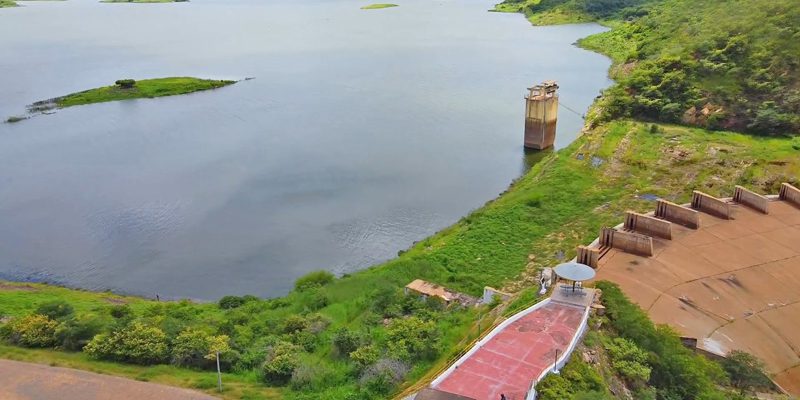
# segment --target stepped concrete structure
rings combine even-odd
[[[701,192],[694,192],[691,204],[681,205],[659,200],[655,212],[648,214],[628,213],[624,223],[614,228],[604,228],[595,242],[578,248],[578,260],[598,269],[596,280],[607,280],[617,283],[629,298],[641,306],[654,322],[669,324],[702,352],[722,356],[733,350],[746,351],[762,359],[775,382],[792,395],[800,395],[800,268],[800,190],[784,183],[778,196],[762,196],[737,185],[733,197],[720,199]]]

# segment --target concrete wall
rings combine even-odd
[[[513,295],[498,290],[491,287],[486,286],[483,291],[482,302],[485,304],[489,304],[493,301],[495,296],[499,296],[502,301],[508,300]]]
[[[800,189],[797,188],[787,183],[783,183],[780,190],[779,199],[793,203],[798,206],[800,206]]]
[[[660,219],[644,215],[630,211],[629,210],[626,214],[625,224],[624,225],[625,229],[629,229],[646,235],[660,237],[666,239],[671,239],[671,229],[672,225],[670,222]]]
[[[656,207],[655,216],[693,229],[699,228],[699,213],[696,211],[676,204],[665,200],[659,199]]]
[[[601,245],[616,248],[621,250],[627,252],[644,256],[653,256],[653,244],[652,237],[632,232],[618,231],[612,228],[602,228],[600,236],[600,241]]]
[[[729,203],[699,191],[693,191],[692,203],[691,204],[692,208],[699,210],[724,219],[732,219],[732,211]]]
[[[553,146],[555,138],[556,130],[558,106],[558,95],[548,96],[538,96],[526,99],[526,112],[525,127],[524,146],[528,148],[537,149],[545,149]]]
[[[599,249],[581,245],[577,247],[577,252],[576,261],[583,264],[587,265],[593,268],[597,268],[600,255]]]
[[[738,203],[743,204],[767,215],[769,211],[769,200],[765,197],[749,190],[741,186],[736,185],[733,200]]]

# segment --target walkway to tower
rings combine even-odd
[[[585,325],[588,308],[594,295],[593,291],[589,290],[582,296],[573,296],[565,298],[563,294],[557,294],[537,305],[509,319],[507,324],[499,326],[449,369],[432,383],[431,387],[443,391],[481,400],[488,399],[500,399],[501,393],[509,400],[522,400],[526,398],[534,382],[553,366],[557,357],[562,360],[565,352],[574,346]]]

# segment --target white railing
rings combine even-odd
[[[508,326],[523,317],[534,311],[550,303],[550,296],[507,319],[497,326],[492,331],[479,341],[467,352],[455,362],[451,366],[435,379],[431,382],[430,386],[435,388],[464,362],[486,343]]]
[[[546,375],[554,370],[557,370],[563,368],[567,360],[576,347],[579,341],[588,328],[588,319],[591,307],[586,307],[584,312],[578,329],[567,347],[559,358],[552,364],[545,368],[542,372],[536,379],[532,381],[529,391],[526,397],[526,400],[535,400],[537,395],[535,387]]]

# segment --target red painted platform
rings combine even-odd
[[[568,345],[573,336],[579,328],[583,313],[583,309],[551,302],[547,305],[534,311],[511,324],[485,344],[438,385],[436,389],[469,397],[479,400],[499,400],[502,393],[509,400],[524,400],[533,380],[555,361],[556,349],[561,353]]]

